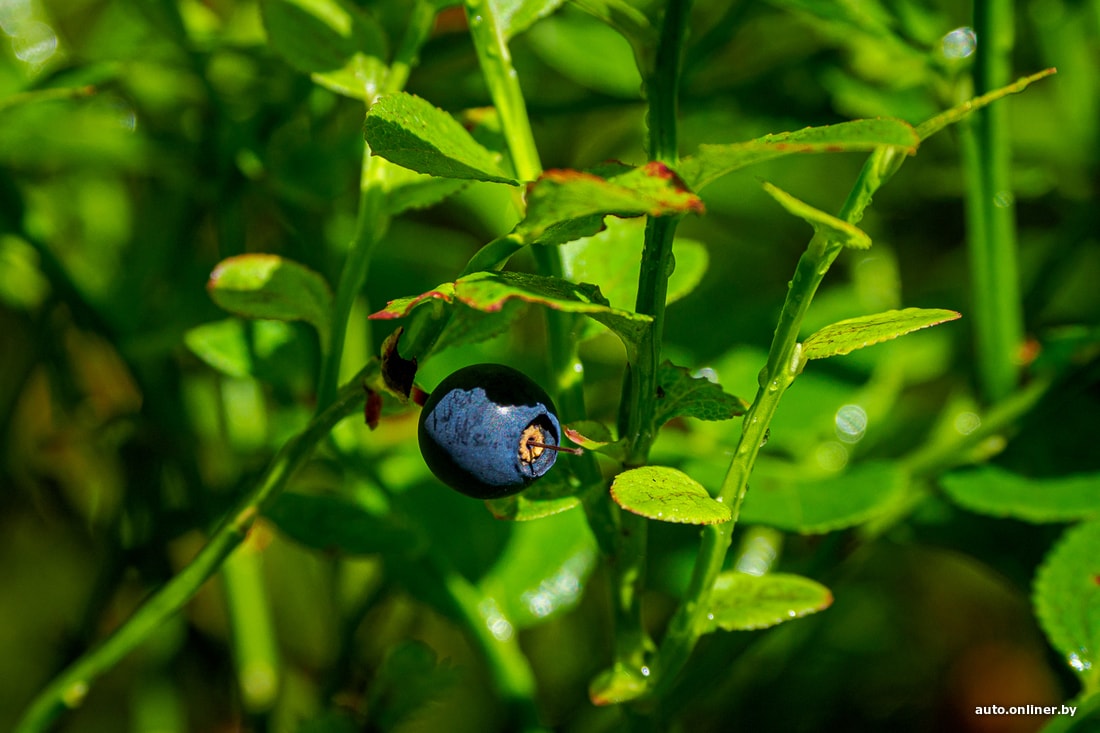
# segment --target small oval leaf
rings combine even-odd
[[[728,631],[763,629],[823,610],[831,605],[833,598],[829,589],[813,580],[798,575],[777,573],[758,576],[740,572],[724,572],[717,578],[709,600],[709,610],[705,620],[704,632],[720,629]]]
[[[1100,574],[1100,521],[1091,521],[1077,526],[1067,531],[1046,557],[1037,574],[1034,586],[1033,600],[1037,616],[1052,645],[1063,657],[1073,670],[1091,682],[1085,684],[1086,689],[1095,689],[1100,675]]]
[[[728,506],[712,498],[703,486],[682,472],[674,468],[657,466],[645,466],[620,473],[614,480],[611,487],[611,496],[622,508],[645,517],[661,521],[704,525],[722,523],[731,520],[731,512]]]
[[[303,320],[314,326],[320,335],[323,346],[327,345],[332,298],[328,284],[322,276],[299,263],[272,254],[246,254],[229,258],[218,264],[210,275],[206,289],[216,304],[226,310],[248,318],[288,321]]]
[[[808,360],[847,354],[855,350],[896,338],[911,332],[961,318],[961,314],[952,310],[909,308],[849,319],[826,326],[807,338],[802,345],[802,358]]]

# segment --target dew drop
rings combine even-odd
[[[770,438],[770,428],[767,428],[764,434],[760,443],[760,447],[763,448],[768,442]]]
[[[976,48],[977,38],[973,29],[969,27],[961,27],[946,33],[941,42],[941,51],[946,58],[954,60],[966,58],[972,55]]]
[[[32,21],[20,26],[18,34],[12,40],[12,46],[15,56],[24,62],[33,65],[42,64],[54,55],[58,46],[58,37],[51,27],[42,22]]]
[[[1008,191],[1000,191],[993,195],[993,202],[996,207],[1002,209],[1011,207],[1014,202],[1014,197],[1012,193]]]

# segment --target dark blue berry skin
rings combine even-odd
[[[452,488],[473,498],[492,499],[515,494],[543,475],[554,465],[558,451],[525,445],[529,441],[558,446],[561,430],[554,405],[547,394],[524,374],[510,367],[497,364],[479,364],[458,370],[443,380],[426,401],[420,416],[418,431],[419,444],[425,461],[436,477]]]

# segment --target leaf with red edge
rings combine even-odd
[[[587,226],[579,228],[591,233],[591,217],[611,214],[619,217],[680,215],[703,212],[704,206],[700,198],[688,188],[672,169],[662,163],[652,162],[637,168],[616,163],[606,164],[590,172],[571,170],[548,170],[527,189],[527,216],[514,231],[526,242],[542,241],[544,235],[575,220],[582,219]],[[559,235],[555,240],[568,242]]]
[[[615,441],[607,427],[595,421],[587,420],[582,420],[563,426],[563,433],[567,439],[584,449],[601,453],[613,459],[621,461],[626,457],[625,440]]]
[[[436,299],[449,303],[453,302],[455,283],[443,283],[437,287],[420,295],[400,298],[388,302],[386,307],[370,315],[370,319],[376,320],[402,318],[408,315],[419,306]]]
[[[498,313],[511,301],[521,301],[561,311],[586,315],[601,323],[619,336],[628,350],[628,355],[633,355],[642,336],[652,321],[651,317],[610,307],[595,285],[577,284],[560,279],[513,272],[477,272],[450,283],[444,284],[424,294],[391,301],[384,309],[368,316],[373,319],[397,318],[406,316],[418,307],[435,299],[450,303],[456,300],[463,305],[487,313]]]

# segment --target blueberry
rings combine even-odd
[[[517,493],[550,470],[556,461],[561,430],[554,405],[547,393],[520,371],[500,364],[479,364],[458,370],[443,380],[426,401],[419,419],[418,440],[424,460],[436,477],[452,488],[473,498],[494,499]]]

